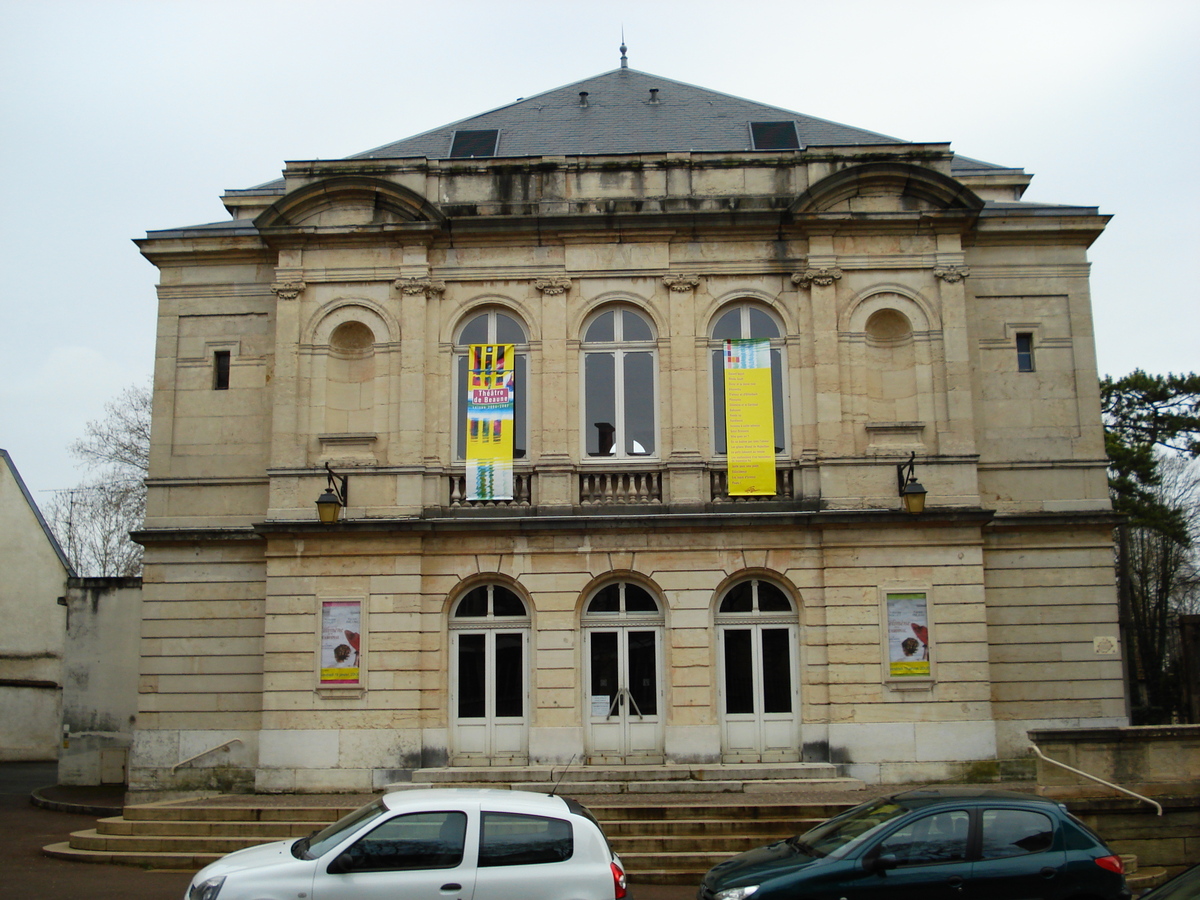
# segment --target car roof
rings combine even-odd
[[[1005,790],[954,786],[956,787],[935,787],[914,789],[890,795],[889,799],[908,807],[917,807],[950,802],[967,805],[983,805],[999,802],[1017,802],[1057,808],[1061,805],[1053,799],[1032,794]]]
[[[572,812],[567,803],[561,796],[517,790],[477,788],[432,788],[428,789],[410,789],[390,791],[383,794],[381,799],[387,810],[424,809],[445,804],[478,804],[485,807],[512,811],[562,815]]]

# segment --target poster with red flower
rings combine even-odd
[[[931,658],[926,594],[922,592],[890,593],[886,596],[889,675],[894,678],[928,678],[931,674]]]
[[[320,672],[319,680],[322,686],[357,686],[360,682],[361,601],[323,601],[321,617]]]

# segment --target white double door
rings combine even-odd
[[[452,632],[453,672],[452,695],[453,763],[460,765],[500,765],[525,763],[528,758],[528,656],[529,634],[527,628],[509,629],[464,630]]]
[[[662,691],[662,647],[661,628],[653,626],[590,627],[585,633],[586,675],[585,720],[588,724],[588,763],[593,764],[645,763],[658,764],[663,762]]]
[[[800,760],[798,669],[796,655],[796,625],[747,623],[719,626],[721,677],[720,703],[724,761],[728,763],[791,762]]]

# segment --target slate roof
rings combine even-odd
[[[455,132],[462,130],[499,130],[495,156],[508,157],[668,152],[741,152],[753,149],[750,122],[795,122],[800,147],[905,143],[909,141],[775,107],[628,68],[619,68],[354,155],[347,159],[450,158]],[[1005,169],[1001,166],[955,155],[951,168],[957,175]],[[282,189],[284,180],[277,179],[248,190]],[[580,92],[587,92],[587,106],[580,104]],[[657,89],[656,102],[652,102],[651,88]]]
[[[449,157],[453,135],[457,130],[498,129],[500,134],[495,156],[523,156],[642,153],[678,151],[731,152],[753,150],[749,122],[795,121],[801,146],[906,143],[892,137],[831,122],[626,68],[614,70],[568,85],[359,154],[351,158]],[[587,92],[586,106],[580,102],[580,92]],[[651,89],[657,89],[656,102],[652,100]]]

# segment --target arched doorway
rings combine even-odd
[[[661,605],[649,591],[634,582],[620,581],[607,584],[594,592],[587,602],[582,617],[584,635],[585,671],[584,719],[587,724],[586,746],[589,764],[630,763],[657,764],[663,762],[663,666],[662,639],[664,619]]]
[[[791,600],[782,589],[768,581],[752,578],[733,583],[721,597],[716,614],[720,678],[719,709],[722,728],[722,753],[725,763],[800,761],[800,718],[798,614]]]
[[[459,765],[508,765],[528,761],[529,651],[530,617],[523,600],[515,592],[499,584],[484,584],[471,589],[454,604],[450,613],[452,763]]]

